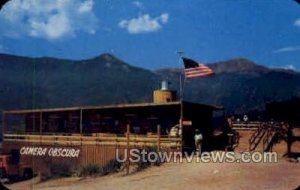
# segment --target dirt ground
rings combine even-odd
[[[170,189],[174,190],[181,189],[190,189],[194,188],[203,189],[269,189],[275,190],[280,189],[284,190],[289,189],[294,189],[300,186],[300,162],[290,162],[282,159],[277,163],[211,163],[166,163],[159,167],[155,166],[134,174],[127,176],[121,176],[118,174],[102,177],[88,178],[83,179],[77,178],[66,178],[40,183],[35,183],[36,179],[18,183],[7,186],[11,189],[20,190],[34,189],[51,190],[67,190],[71,189],[78,190],[90,190],[103,189],[107,190],[112,189],[121,189],[125,190],[130,189]]]
[[[278,152],[279,160],[277,163],[198,163],[194,162],[190,163],[166,163],[158,167],[154,166],[143,171],[126,176],[120,173],[102,177],[78,178],[65,178],[39,183],[37,178],[27,181],[16,183],[11,185],[7,185],[10,189],[15,190],[39,189],[44,190],[67,190],[71,189],[78,190],[91,190],[106,189],[104,190],[117,189],[127,190],[136,189],[170,189],[174,190],[191,189],[248,189],[261,189],[284,190],[295,189],[300,186],[300,160],[289,161],[281,157],[286,150],[286,143],[280,143],[274,147],[273,151]],[[248,140],[251,135],[248,131],[240,133],[243,137],[239,147],[237,147],[238,152],[248,150]],[[299,153],[300,147],[300,143],[298,141],[294,146]]]

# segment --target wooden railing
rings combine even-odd
[[[273,130],[270,128],[268,128],[266,133],[267,133],[264,138],[263,141],[263,151],[268,152],[268,151],[272,151],[272,150],[273,143],[272,142],[275,137],[277,133],[277,132]]]
[[[259,128],[257,128],[257,129],[253,134],[249,140],[249,150],[251,151],[255,150],[258,145],[261,141],[266,133],[265,127],[263,126]]]
[[[4,142],[26,143],[30,143],[44,145],[62,145],[66,146],[81,145],[96,145],[119,146],[127,146],[127,138],[124,136],[118,136],[113,134],[109,135],[109,134],[105,135],[101,134],[91,134],[91,136],[84,136],[79,134],[65,135],[43,135],[21,134],[4,134],[3,137]],[[149,136],[143,135],[129,135],[129,144],[134,147],[155,146],[160,145],[160,147],[176,148],[176,149],[181,147],[181,138],[173,137],[161,136],[153,135]]]
[[[249,140],[249,149],[250,151],[255,150],[259,143],[262,142],[262,145],[263,151],[271,151],[273,146],[278,140],[286,138],[285,137],[287,132],[285,128],[286,127],[284,124],[276,122],[265,122],[267,123],[262,123],[260,127],[255,131]]]
[[[231,125],[232,129],[239,130],[255,130],[260,127],[262,123],[260,122],[233,122]]]

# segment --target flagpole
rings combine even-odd
[[[183,103],[184,87],[184,83],[183,74],[184,72],[180,71],[180,76],[179,81],[180,85],[179,90],[180,90],[179,94],[180,98],[180,116],[179,125],[179,129],[181,132],[180,139],[181,137],[181,151],[183,151],[183,124],[182,126],[183,120]],[[178,58],[179,60],[179,64],[181,65],[182,54],[185,53],[181,51],[177,51]],[[182,70],[184,71],[184,69]]]
[[[183,101],[183,89],[184,91],[183,86],[183,81],[184,83],[183,79],[183,75],[182,77],[183,72],[181,70],[179,77],[180,81],[179,79],[180,86],[179,87],[180,93],[179,91],[180,101]],[[178,58],[178,62],[180,66],[182,66],[181,62],[183,51],[177,51]],[[183,70],[184,72],[184,67]]]

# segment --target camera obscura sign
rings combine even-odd
[[[45,147],[25,146],[20,148],[20,155],[37,156],[44,156],[53,157],[70,158],[78,158],[80,153],[80,149],[72,148],[54,147]]]

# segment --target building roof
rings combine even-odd
[[[53,108],[33,109],[10,110],[3,111],[3,114],[25,114],[30,113],[51,112],[61,112],[70,111],[89,110],[93,110],[110,109],[129,108],[150,107],[171,106],[179,106],[181,103],[181,101],[172,101],[174,102],[156,103],[152,102],[142,103],[122,104],[109,105],[89,106],[83,106],[71,107]],[[182,100],[183,105],[191,105],[195,106],[204,107],[207,109],[218,110],[223,110],[223,107],[221,107],[209,105],[202,104],[183,101]]]

